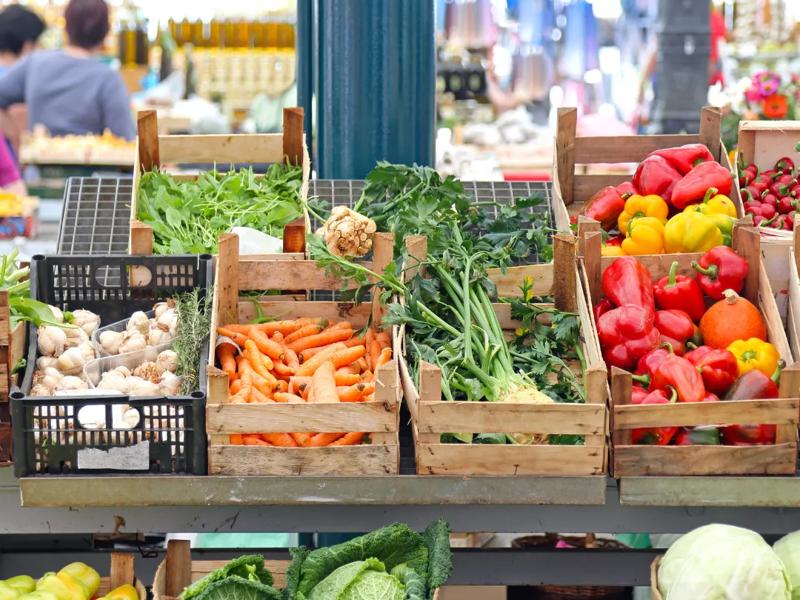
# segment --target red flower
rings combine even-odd
[[[773,94],[764,99],[763,104],[763,114],[766,119],[777,120],[785,118],[788,112],[788,98],[782,94]]]

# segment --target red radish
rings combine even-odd
[[[795,211],[797,201],[796,201],[794,197],[788,195],[784,196],[779,196],[777,206],[777,211],[782,214],[787,214]]]
[[[782,157],[776,161],[775,165],[775,169],[784,173],[791,173],[795,167],[794,163],[792,159],[788,157]]]

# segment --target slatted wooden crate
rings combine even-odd
[[[160,563],[156,571],[152,588],[153,600],[177,600],[184,588],[225,565],[230,561],[221,560],[192,561],[190,543],[184,540],[171,540],[168,544],[166,559]],[[274,578],[274,587],[278,589],[286,587],[286,573],[291,561],[287,560],[265,560],[265,566]],[[434,594],[434,600],[438,599],[438,589]]]
[[[705,107],[701,113],[699,134],[616,136],[601,136],[593,137],[577,136],[577,108],[560,108],[558,112],[553,173],[553,204],[556,226],[559,231],[570,231],[570,215],[580,215],[591,196],[604,187],[631,180],[635,165],[653,151],[693,143],[704,143],[715,157],[725,168],[731,168],[727,152],[720,138],[721,114],[717,108]],[[579,221],[579,229],[599,230],[599,223],[583,216]],[[734,180],[734,188],[731,192],[731,199],[737,204],[739,215],[743,214],[739,198],[738,183]],[[584,175],[581,170],[592,170]]]
[[[797,225],[795,228],[791,246],[789,250],[788,267],[789,267],[788,300],[786,327],[787,334],[793,357],[800,359],[800,230],[797,229],[800,224],[800,217],[795,218]],[[775,289],[773,286],[773,293]]]
[[[138,117],[138,132],[131,206],[131,220],[129,249],[131,254],[153,254],[153,233],[152,228],[136,219],[139,187],[141,174],[161,165],[178,164],[214,164],[224,168],[232,164],[253,164],[278,163],[288,159],[291,164],[303,166],[303,181],[300,193],[303,200],[307,197],[310,174],[310,162],[303,131],[303,110],[299,108],[286,108],[283,114],[283,132],[274,134],[172,135],[158,135],[158,125],[155,111],[140,111]],[[177,175],[175,179],[194,179],[197,175]],[[303,233],[307,227],[308,218],[304,218],[299,229]],[[293,239],[294,244],[286,251],[297,252],[297,240]]]
[[[0,403],[7,403],[10,389],[16,384],[16,376],[12,374],[14,368],[25,355],[26,349],[26,330],[25,323],[21,322],[12,328],[8,296],[7,291],[0,291]]]
[[[545,404],[541,405],[494,402],[444,401],[441,394],[441,370],[434,365],[421,362],[418,382],[413,381],[406,359],[400,358],[401,381],[411,416],[415,443],[417,473],[425,475],[556,475],[571,476],[604,474],[607,467],[607,374],[589,315],[587,298],[575,270],[575,239],[567,235],[557,235],[554,240],[555,263],[536,266],[532,295],[537,296],[554,295],[556,308],[579,313],[583,335],[583,350],[588,367],[583,375],[586,392],[586,404]],[[584,435],[586,444],[573,446],[540,444],[528,445],[508,445],[441,443],[441,434],[455,431],[478,433],[483,432]],[[513,331],[518,325],[511,317],[509,304],[493,305],[504,330]],[[410,256],[425,256],[424,239],[407,239]],[[509,294],[518,295],[520,280],[508,286]]]
[[[769,339],[788,366],[783,370],[780,381],[780,399],[761,399],[707,403],[681,403],[666,405],[631,405],[631,373],[617,368],[611,368],[611,412],[613,473],[615,477],[650,475],[774,475],[795,473],[797,457],[797,427],[800,416],[800,363],[793,363],[792,355],[760,256],[758,231],[750,227],[736,226],[733,245],[737,253],[747,259],[750,267],[742,295],[759,307],[766,321]],[[735,424],[777,424],[776,444],[761,446],[656,446],[631,444],[631,430],[635,428]],[[600,233],[591,233],[586,236],[586,254],[581,264],[594,305],[602,296],[602,272],[614,262],[614,257],[599,257]],[[668,274],[672,261],[679,261],[679,274],[692,275],[691,262],[699,259],[703,254],[690,253],[637,257],[649,270],[654,281]]]
[[[209,438],[209,475],[380,475],[397,473],[399,466],[399,418],[400,390],[396,359],[377,370],[375,400],[357,403],[274,404],[229,404],[228,375],[214,366],[212,351],[208,373],[208,403],[206,413],[206,427]],[[240,293],[255,290],[340,290],[343,282],[329,276],[312,261],[289,255],[268,259],[238,255],[238,237],[228,233],[220,238],[213,312],[211,348],[216,348],[216,327],[226,324],[248,322],[255,317],[254,301],[239,297]],[[358,305],[348,302],[319,302],[302,299],[262,297],[259,303],[264,314],[284,319],[311,317],[348,320],[356,327],[363,327],[371,317],[373,323],[380,323],[384,309],[377,301]],[[345,432],[362,431],[370,434],[370,443],[353,446],[310,448],[290,448],[230,445],[229,434],[280,432]],[[375,234],[371,269],[381,273],[392,260],[393,238],[392,234]],[[392,331],[393,353],[397,357],[397,332]]]

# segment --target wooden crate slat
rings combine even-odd
[[[574,155],[576,164],[585,163],[589,164],[596,163],[637,163],[645,156],[653,151],[698,142],[698,136],[694,134],[667,134],[669,135],[621,136],[576,137],[574,141]]]
[[[612,173],[608,174],[596,174],[574,175],[574,197],[576,202],[585,202],[591,198],[596,192],[607,186],[615,186],[631,179],[632,173]]]
[[[598,404],[548,404],[536,405],[493,402],[437,402],[420,402],[418,419],[420,432],[437,433],[460,432],[479,433],[484,432],[513,433],[518,432],[544,434],[552,433],[597,435],[605,433],[605,406]]]
[[[538,296],[550,295],[553,284],[553,270],[551,264],[537,264],[535,265],[515,266],[509,267],[504,271],[498,268],[488,269],[487,274],[490,280],[496,285],[498,297],[516,297],[521,295],[521,283],[528,277],[532,280],[531,295]]]
[[[229,164],[244,163],[265,163],[282,162],[283,156],[283,134],[208,134],[204,135],[159,135],[159,149],[161,164],[188,163],[215,163],[222,169],[226,169]]]
[[[371,308],[369,304],[353,305],[349,303],[342,303],[323,301],[305,301],[299,302],[293,299],[285,300],[260,300],[259,305],[264,314],[279,319],[289,319],[301,317],[318,318],[333,320],[348,320],[356,327],[361,327],[365,325],[371,313]],[[240,300],[238,304],[239,322],[249,322],[257,315],[254,303],[248,300]],[[264,296],[264,298],[272,298],[272,296]]]
[[[778,424],[797,423],[800,415],[800,399],[775,399],[773,400],[747,400],[692,403],[679,403],[668,405],[631,405],[615,406],[613,411],[615,426],[624,429],[646,427],[720,425],[741,423]]]
[[[698,475],[794,475],[796,467],[797,449],[796,444],[779,444],[775,445],[747,446],[614,446],[614,476],[634,476],[657,475],[663,476]]]

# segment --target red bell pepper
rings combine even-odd
[[[715,300],[723,299],[725,289],[731,289],[738,293],[742,291],[748,271],[748,264],[746,260],[738,255],[731,249],[725,246],[718,246],[708,251],[697,261],[692,261],[692,266],[699,274],[697,278],[698,284],[705,294]]]
[[[795,167],[793,160],[789,157],[782,157],[777,160],[775,164],[775,170],[779,171],[786,174],[791,174]]]
[[[758,175],[758,167],[753,163],[745,166],[741,162],[741,173],[739,179],[740,186],[743,188],[751,184],[755,179]]]
[[[649,387],[652,380],[653,374],[656,370],[666,358],[673,354],[672,346],[668,344],[662,344],[661,346],[650,351],[641,357],[638,361],[634,377],[634,380],[642,384],[645,389]]]
[[[672,388],[676,391],[678,402],[702,402],[706,395],[702,379],[696,368],[687,360],[678,356],[672,356],[665,359],[654,373],[651,388],[660,389]]]
[[[768,377],[760,371],[755,369],[747,372],[738,379],[726,396],[726,400],[771,399],[779,398],[778,382],[782,366],[780,362],[778,367],[772,377]],[[771,424],[761,424],[759,425],[733,425],[727,426],[722,429],[723,438],[726,444],[741,446],[742,445],[757,445],[774,444],[776,440],[776,426]]]
[[[698,346],[702,344],[699,328],[694,323],[689,315],[685,311],[674,309],[668,310],[660,310],[655,312],[655,317],[654,324],[661,334],[662,339],[662,343],[670,344],[674,353],[679,356],[683,356],[686,352],[687,346]]]
[[[615,228],[619,216],[624,210],[626,196],[620,194],[618,190],[613,186],[606,186],[597,192],[587,201],[586,216],[600,222],[603,229],[609,231]]]
[[[632,304],[648,309],[652,313],[655,309],[653,285],[649,272],[645,266],[634,257],[618,257],[602,274],[602,285],[605,296],[617,306]]]
[[[729,351],[725,349],[715,349],[708,346],[701,346],[683,356],[699,370],[705,389],[718,395],[723,395],[728,392],[738,377],[738,365],[735,356]]]
[[[701,402],[716,402],[720,401],[719,397],[715,394],[711,392],[707,391]]]
[[[640,445],[668,445],[677,431],[679,427],[660,427],[658,428],[639,428],[631,430],[631,440],[633,444]],[[665,390],[656,390],[652,392],[648,392],[639,386],[633,386],[631,400],[634,405],[668,404],[676,402],[676,393],[674,389],[670,391],[669,396]]]
[[[625,238],[625,236],[621,234],[617,235],[610,236],[604,241],[605,246],[621,246],[622,242]]]
[[[606,298],[602,298],[593,308],[596,323],[602,315],[608,312],[614,308],[614,306],[612,302]]]
[[[675,186],[682,179],[682,174],[677,170],[662,156],[650,155],[639,164],[632,181],[634,187],[640,195],[659,195],[669,204]]]
[[[597,323],[598,335],[606,362],[610,365],[629,370],[633,368],[641,357],[660,343],[660,334],[654,327],[654,316],[653,311],[633,304],[628,304],[612,310],[602,315]]]
[[[702,163],[715,160],[708,148],[704,144],[694,143],[672,148],[663,149],[652,152],[649,156],[660,156],[667,160],[678,172],[684,175],[690,172],[693,168]]]
[[[718,427],[704,426],[698,426],[691,428],[680,428],[673,438],[673,444],[678,446],[697,445],[721,445],[720,433]]]
[[[718,163],[713,162],[704,162],[695,167],[678,182],[677,182],[672,190],[671,203],[675,208],[682,210],[690,204],[701,202],[709,188],[716,188],[721,195],[729,196],[732,186],[732,177],[730,171]]]
[[[790,214],[786,214],[780,215],[773,225],[774,228],[782,230],[791,231],[794,229],[794,213]]]
[[[703,293],[695,278],[677,274],[679,263],[675,260],[670,267],[669,275],[661,278],[654,286],[654,293],[656,305],[661,310],[676,309],[681,310],[687,313],[693,321],[698,322],[706,310]]]
[[[797,199],[790,195],[786,194],[779,197],[777,205],[777,211],[781,214],[787,214],[792,213],[796,210],[798,202]]]

